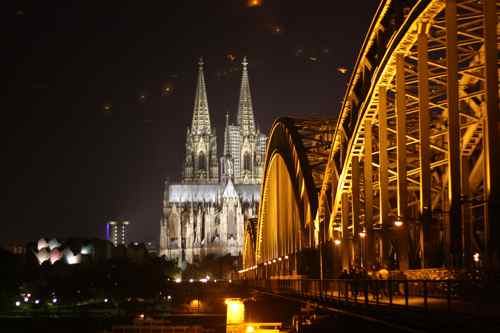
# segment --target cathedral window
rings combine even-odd
[[[198,169],[202,171],[206,171],[207,167],[206,158],[204,152],[200,152],[198,156]]]
[[[251,169],[251,156],[249,152],[245,152],[244,154],[243,161],[243,169],[246,170],[250,171]]]

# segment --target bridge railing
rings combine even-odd
[[[489,307],[481,303],[481,297],[474,286],[465,281],[453,280],[419,280],[345,279],[273,279],[269,280],[246,280],[249,286],[279,294],[290,295],[326,301],[343,302],[373,305],[381,305],[411,309],[461,312],[467,313],[484,311],[488,311]]]

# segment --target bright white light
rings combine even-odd
[[[35,304],[39,304],[40,302],[40,300],[36,299],[35,302]]]
[[[396,227],[401,227],[403,225],[403,221],[402,221],[398,219],[398,220],[395,221],[394,224]]]
[[[54,297],[52,300],[52,303],[56,304],[58,301],[58,299]]]
[[[229,283],[232,283],[232,280],[230,278]]]
[[[215,283],[218,281],[215,279],[214,282]]]
[[[180,283],[182,281],[181,278],[176,278],[175,281],[176,283]]]
[[[32,296],[31,292],[30,294],[29,292],[26,296],[29,298]]]
[[[473,256],[474,263],[475,262],[479,262],[480,260],[480,255],[479,253],[475,253]]]
[[[29,300],[29,298],[28,297],[24,297],[24,302],[28,302]]]
[[[278,261],[282,261],[282,258],[280,257],[279,256]]]
[[[18,308],[19,307],[21,303],[20,301],[16,301],[15,304]]]
[[[210,280],[210,276],[208,275],[207,274],[205,278],[208,280]]]
[[[167,299],[170,300],[172,299],[172,296],[171,295],[167,295]]]
[[[247,326],[247,327],[245,332],[247,333],[251,333],[255,332],[255,328],[251,325]]]
[[[203,279],[198,280],[203,283],[207,283],[208,280],[205,278],[201,278]]]
[[[284,255],[286,256],[283,258],[288,259],[289,258],[288,255]]]
[[[105,298],[104,301],[106,304],[108,302],[108,298]]]
[[[194,279],[190,278],[189,281],[190,283],[194,282]]]
[[[337,246],[341,244],[341,241],[339,239],[335,239],[334,242],[335,245]]]

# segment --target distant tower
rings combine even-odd
[[[129,225],[129,221],[111,221],[106,224],[106,238],[107,240],[112,242],[115,247],[121,244],[125,245],[126,243],[127,226]]]
[[[184,183],[217,183],[219,179],[219,174],[217,154],[217,143],[215,129],[211,129],[210,117],[203,68],[203,61],[200,57],[198,64],[198,77],[195,98],[193,114],[191,127],[187,129],[186,138],[186,151],[183,180]]]

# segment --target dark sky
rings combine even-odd
[[[6,93],[0,104],[7,147],[3,163],[6,167],[7,200],[0,233],[0,244],[10,240],[29,240],[41,237],[104,237],[104,222],[111,219],[131,220],[130,240],[158,240],[163,185],[164,179],[179,180],[183,160],[186,128],[191,122],[196,79],[196,64],[198,57],[203,56],[211,117],[221,144],[225,113],[229,112],[234,122],[236,117],[242,56],[247,55],[256,118],[261,130],[267,132],[274,118],[285,115],[300,117],[316,116],[336,117],[350,72],[344,75],[336,69],[340,67],[352,68],[364,36],[378,4],[377,0],[355,1],[323,1],[262,0],[262,6],[248,8],[245,0],[221,0],[105,1],[31,0],[2,2],[2,23],[7,34],[2,40],[2,78],[7,80]],[[172,88],[170,94],[163,91],[167,85]]]

